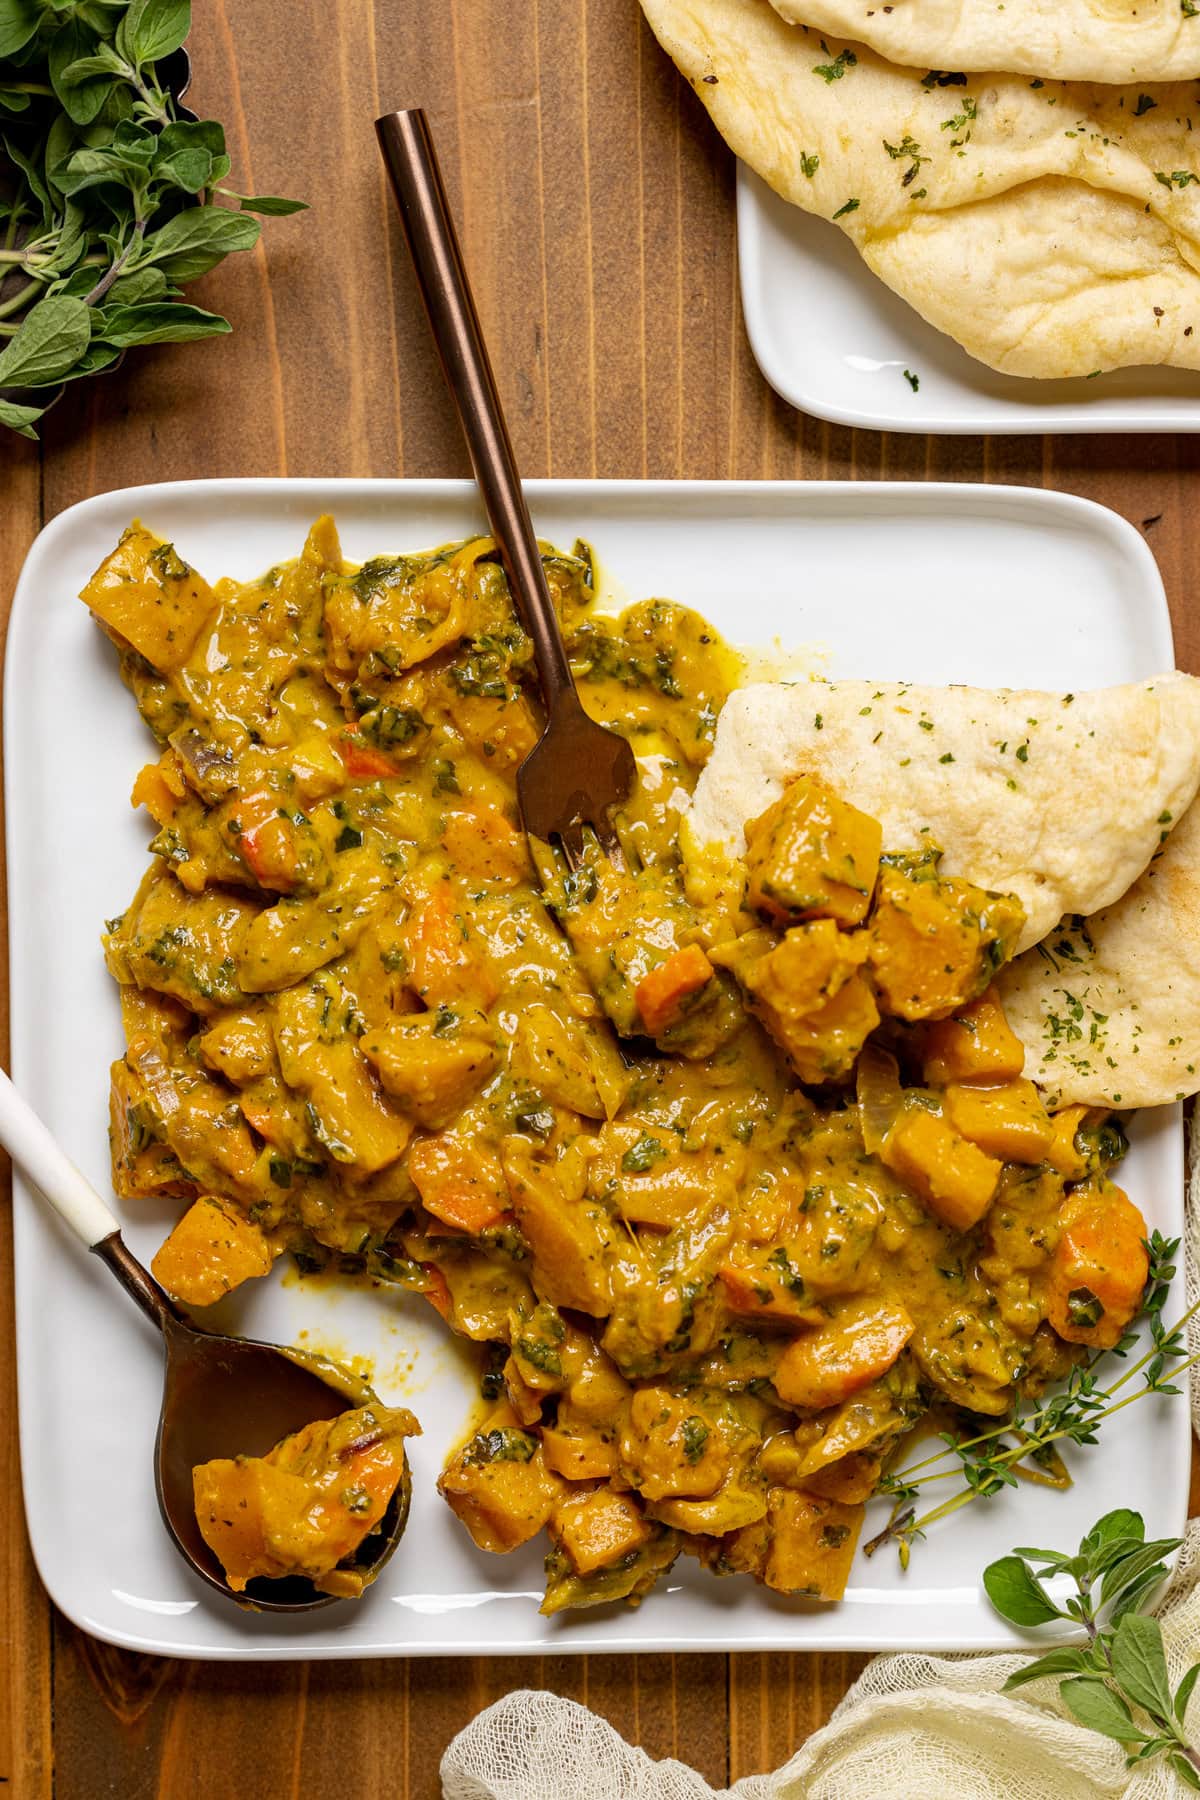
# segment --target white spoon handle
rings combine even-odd
[[[0,1141],[22,1172],[89,1249],[119,1229],[119,1222],[93,1188],[66,1156],[39,1117],[15,1089],[7,1075],[0,1071]]]

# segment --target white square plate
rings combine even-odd
[[[757,362],[768,381],[788,402],[811,415],[845,425],[891,431],[950,434],[1191,431],[1200,429],[1200,375],[1174,369],[1126,369],[1088,379],[1041,381],[998,374],[968,355],[953,339],[934,328],[869,270],[844,232],[784,201],[744,164],[738,164],[737,203],[740,281],[747,330]],[[914,391],[904,371],[918,378]]]
[[[846,1601],[833,1607],[783,1600],[741,1578],[718,1583],[685,1558],[640,1609],[541,1619],[539,1550],[498,1558],[477,1551],[433,1490],[445,1450],[461,1434],[475,1390],[473,1367],[423,1302],[409,1294],[285,1276],[232,1297],[228,1322],[254,1335],[372,1357],[383,1397],[412,1404],[426,1429],[413,1448],[415,1498],[406,1540],[365,1602],[292,1620],[243,1614],[192,1580],[159,1526],[150,1473],[161,1369],[148,1325],[21,1183],[15,1197],[20,1405],[26,1506],[38,1569],[57,1604],[90,1633],[140,1650],[218,1658],[708,1649],[991,1647],[1018,1641],[985,1604],[980,1569],[1017,1542],[1071,1544],[1101,1511],[1119,1502],[1142,1510],[1151,1536],[1174,1535],[1184,1524],[1189,1450],[1186,1403],[1147,1401],[1118,1415],[1094,1449],[1072,1455],[1082,1480],[1065,1496],[1030,1487],[977,1508],[917,1550],[905,1577],[890,1554],[857,1563]],[[699,608],[735,643],[827,646],[835,675],[1080,688],[1142,677],[1172,666],[1172,640],[1162,584],[1143,540],[1115,515],[1084,501],[1034,490],[934,485],[533,482],[528,490],[540,534],[568,547],[581,534],[596,546],[607,590],[622,601],[664,594]],[[107,1193],[107,1064],[123,1050],[117,996],[100,957],[101,921],[127,904],[146,861],[147,824],[127,803],[132,777],[153,750],[105,640],[75,596],[128,521],[139,515],[207,574],[248,578],[299,550],[308,521],[326,507],[337,516],[348,556],[431,547],[482,527],[473,489],[461,482],[265,481],[188,482],[100,495],[60,515],[35,542],[18,586],[9,640],[5,701],[14,1076],[92,1182]],[[1175,1236],[1182,1230],[1183,1164],[1178,1108],[1138,1117],[1124,1180],[1154,1225]],[[126,1239],[147,1260],[168,1228],[163,1207],[136,1201],[122,1206]]]

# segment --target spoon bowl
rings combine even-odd
[[[242,1595],[232,1595],[222,1567],[200,1532],[194,1501],[192,1470],[200,1463],[237,1454],[259,1456],[309,1423],[332,1418],[362,1399],[340,1391],[312,1367],[273,1344],[207,1334],[175,1319],[164,1330],[166,1361],[164,1395],[155,1449],[155,1479],[158,1502],[166,1528],[196,1573],[220,1591],[260,1611],[295,1612],[331,1605],[340,1597],[320,1592],[306,1576],[251,1580]],[[407,1519],[410,1486],[407,1471],[383,1518],[356,1555],[355,1568],[372,1578],[396,1548]]]
[[[116,1219],[4,1074],[0,1072],[0,1140],[31,1183],[90,1250],[98,1256],[162,1334],[165,1351],[164,1393],[156,1443],[155,1483],[162,1520],[174,1544],[194,1572],[226,1598],[250,1610],[293,1614],[327,1606],[344,1597],[320,1591],[307,1576],[252,1580],[242,1593],[234,1593],[216,1556],[201,1535],[194,1502],[193,1469],[214,1458],[260,1456],[309,1423],[330,1419],[375,1399],[367,1384],[329,1360],[279,1346],[210,1333],[188,1321],[122,1241]],[[379,1524],[360,1546],[353,1568],[369,1582],[395,1550],[407,1521],[411,1482],[406,1458],[402,1478]]]

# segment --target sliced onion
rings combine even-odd
[[[893,1056],[872,1044],[867,1044],[860,1055],[857,1067],[856,1088],[861,1130],[865,1149],[872,1154],[878,1154],[903,1104],[903,1090],[901,1086],[897,1061]]]

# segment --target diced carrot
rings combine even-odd
[[[229,1203],[213,1196],[203,1196],[195,1201],[153,1258],[151,1271],[170,1294],[189,1305],[209,1306],[248,1279],[267,1274],[279,1252],[259,1227]]]
[[[672,953],[662,964],[648,972],[637,985],[635,997],[644,1027],[650,1036],[658,1036],[676,1022],[681,1006],[686,999],[707,985],[714,975],[714,969],[705,952],[697,945],[690,945]]]
[[[838,1404],[889,1371],[912,1335],[915,1323],[902,1306],[883,1302],[846,1312],[824,1328],[807,1334],[791,1344],[781,1357],[772,1380],[779,1397],[788,1405],[819,1411]]]
[[[384,753],[360,741],[358,724],[349,724],[335,738],[335,746],[349,776],[353,779],[371,779],[392,777],[398,773],[396,766]]]
[[[500,1160],[489,1150],[447,1131],[420,1138],[413,1146],[408,1157],[408,1171],[426,1209],[446,1224],[474,1236],[499,1222],[509,1210],[508,1192]]]

